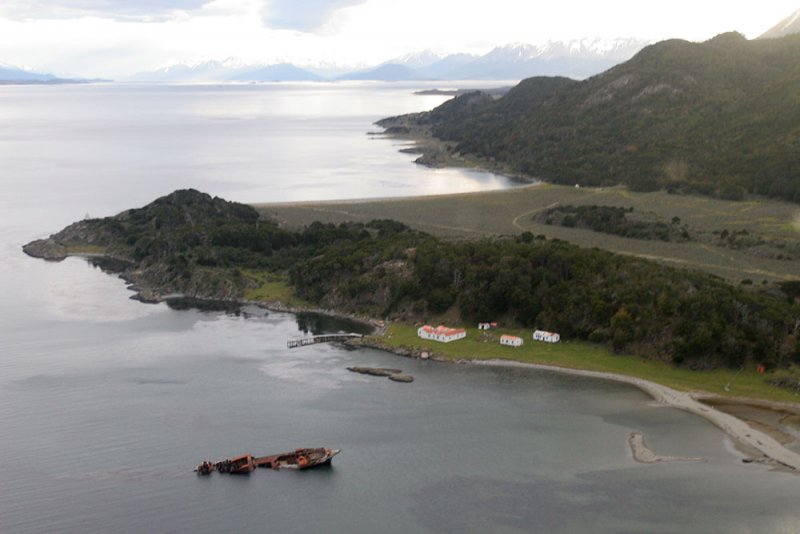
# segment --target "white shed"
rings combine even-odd
[[[517,336],[503,334],[500,338],[500,344],[505,346],[518,347],[522,346],[523,342],[523,339]]]
[[[560,334],[541,330],[536,330],[533,334],[533,340],[547,342],[552,343],[556,343],[560,341]]]

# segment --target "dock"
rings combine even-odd
[[[316,335],[287,341],[287,348],[295,348],[320,343],[342,341],[349,339],[363,338],[363,334],[351,333],[340,333],[336,334],[328,334]]]

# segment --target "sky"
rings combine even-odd
[[[391,58],[427,48],[441,53],[467,52],[481,55],[500,45],[517,42],[542,44],[548,41],[588,38],[634,38],[653,41],[676,37],[700,42],[726,31],[736,30],[753,39],[800,8],[800,0],[767,0],[744,2],[709,0],[673,0],[669,2],[648,2],[640,0],[313,0],[0,0],[0,62],[64,76],[122,77],[176,63],[235,58],[245,63],[291,62],[308,66],[322,63],[361,66],[373,65]]]

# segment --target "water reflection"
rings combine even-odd
[[[315,313],[306,312],[296,314],[298,330],[306,334],[317,335],[327,333],[349,333],[370,334],[373,329],[369,324],[353,320]]]

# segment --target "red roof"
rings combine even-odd
[[[431,334],[440,335],[450,337],[461,333],[465,333],[465,329],[461,328],[452,328],[441,325],[435,328],[429,325],[424,325],[422,328],[426,333]]]

